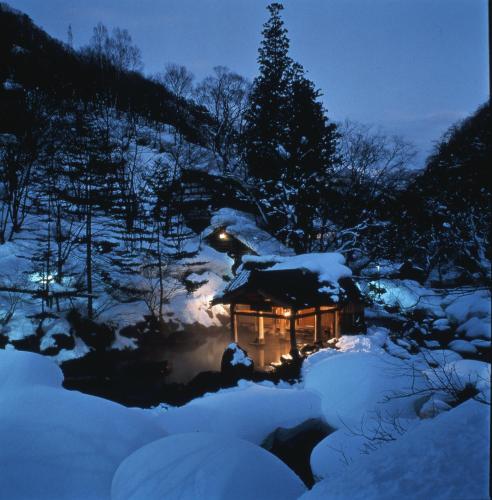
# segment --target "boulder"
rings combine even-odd
[[[221,372],[224,377],[225,378],[230,381],[236,381],[242,379],[251,379],[254,371],[254,363],[245,350],[235,343],[232,343],[228,345],[223,354],[221,364]]]

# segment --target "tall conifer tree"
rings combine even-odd
[[[245,158],[250,174],[257,182],[260,200],[268,216],[270,227],[280,238],[300,252],[316,250],[317,230],[327,217],[328,198],[331,186],[330,173],[337,160],[336,153],[337,134],[335,125],[328,122],[323,105],[319,101],[320,93],[306,76],[301,65],[292,61],[288,54],[289,44],[287,33],[280,15],[283,5],[274,2],[268,7],[270,18],[264,27],[263,34],[264,38],[259,49],[259,75],[254,82],[250,100],[245,137]]]
[[[280,179],[283,160],[282,152],[284,147],[286,119],[289,96],[289,74],[292,66],[292,62],[288,55],[289,43],[286,30],[280,15],[283,6],[278,3],[273,3],[267,7],[271,17],[265,25],[262,33],[263,37],[259,51],[258,61],[260,74],[254,81],[250,101],[250,105],[246,117],[247,125],[245,135],[246,143],[245,154],[250,173],[254,177],[267,181],[274,181]]]

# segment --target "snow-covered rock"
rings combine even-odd
[[[415,281],[411,280],[406,280],[386,279],[382,279],[374,280],[366,283],[362,290],[379,303],[387,307],[398,308],[407,312],[414,310],[421,310],[436,318],[444,318],[444,312],[442,308],[442,304],[444,297],[439,293],[422,285]],[[371,291],[370,286],[378,288],[378,292]]]
[[[61,388],[62,375],[60,370],[52,360],[31,353],[0,350],[0,497],[8,499],[26,498],[47,499],[109,499],[112,478],[120,462],[137,448],[167,435],[155,416],[142,410],[130,409],[106,400]]]
[[[465,293],[459,296],[448,305],[445,310],[446,316],[452,321],[459,324],[463,323],[468,319],[472,317],[485,318],[490,318],[491,314],[491,299],[490,292],[486,290],[479,290],[469,293]]]
[[[387,354],[362,351],[358,352],[348,352],[338,355],[328,357],[303,372],[305,388],[316,392],[321,396],[323,413],[328,424],[336,429],[346,425],[358,427],[363,419],[375,411],[380,411],[388,413],[398,413],[402,416],[410,417],[415,416],[414,403],[415,397],[393,398],[393,396],[404,394],[411,395],[421,381],[418,373],[414,373],[403,361]]]
[[[441,399],[437,397],[431,396],[422,406],[419,411],[419,417],[423,419],[429,418],[433,418],[443,412],[451,409],[450,405]]]
[[[441,367],[449,363],[463,359],[461,355],[454,351],[446,349],[440,349],[426,350],[422,349],[421,353],[423,357],[429,366],[436,367],[440,366]]]
[[[462,339],[457,339],[452,341],[448,344],[448,348],[460,354],[476,354],[477,350],[475,346],[470,342]]]
[[[491,327],[490,318],[485,319],[476,317],[472,317],[464,323],[460,325],[457,331],[465,336],[464,337],[470,340],[477,339],[491,339]]]
[[[241,438],[256,444],[261,444],[268,435],[279,427],[289,428],[298,425],[311,418],[318,418],[322,417],[319,397],[312,392],[297,388],[282,388],[240,381],[239,386],[229,389],[225,389],[213,394],[209,394],[194,400],[182,407],[170,409],[161,415],[161,420],[166,429],[172,434],[190,432],[212,432]]]
[[[370,454],[358,454],[351,464],[338,474],[331,476],[315,485],[313,489],[301,497],[304,500],[324,499],[355,500],[434,499],[438,500],[487,498],[489,483],[489,406],[474,401],[467,401],[461,405],[432,419],[419,420],[417,425],[401,436]]]
[[[244,440],[207,433],[189,433],[167,437],[144,446],[125,459],[115,474],[112,486],[112,500],[171,499],[190,500],[203,499],[224,500],[233,499],[278,500],[296,499],[306,491],[304,484],[286,465],[273,455],[263,449]]]
[[[490,400],[490,386],[491,368],[489,363],[475,360],[461,359],[462,360],[452,361],[437,369],[424,370],[424,374],[430,386],[434,390],[444,390],[454,394],[465,389],[469,385],[477,390],[479,399]]]
[[[58,388],[62,386],[63,378],[63,373],[56,363],[37,354],[11,349],[7,350],[0,350],[0,394],[10,390],[16,391],[25,388],[40,386],[54,387]]]
[[[227,379],[232,380],[246,379],[251,378],[254,368],[253,360],[247,355],[247,352],[235,343],[231,343],[226,348],[222,357],[221,364],[221,372]]]

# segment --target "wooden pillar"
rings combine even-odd
[[[286,321],[284,318],[280,318],[279,321],[279,333],[281,337],[285,337],[286,333]],[[279,314],[283,314],[283,310],[283,308],[281,310],[282,312]]]
[[[258,362],[259,368],[264,368],[265,366],[265,351],[263,347],[259,348],[258,349]]]
[[[322,340],[322,335],[321,316],[320,309],[318,306],[315,310],[315,318],[314,339],[314,343],[319,342],[317,341]]]
[[[296,321],[295,317],[297,312],[296,310],[292,309],[290,319],[290,342],[291,348],[290,353],[292,357],[299,357],[299,352],[297,347],[296,332],[295,321]]]
[[[258,318],[257,327],[258,325],[258,342],[259,344],[263,344],[265,343],[264,330],[264,319],[260,311]]]
[[[338,309],[335,311],[334,322],[334,330],[335,338],[337,338],[337,340],[340,336],[340,312]]]
[[[230,322],[231,334],[231,338],[237,345],[238,341],[238,337],[237,320],[237,316],[235,312],[236,306],[233,302],[230,306]]]

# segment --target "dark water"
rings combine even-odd
[[[64,363],[62,367],[65,378],[64,386],[69,389],[73,389],[106,398],[130,406],[150,407],[163,402],[175,405],[180,405],[207,392],[213,392],[230,383],[222,377],[220,371],[223,352],[231,340],[229,329],[225,327],[205,328],[198,325],[185,331],[142,333],[138,334],[139,344],[138,349],[121,351],[97,349],[82,358]],[[244,331],[239,334],[239,343],[248,353],[255,363],[254,377],[258,380],[273,379],[276,375],[269,371],[271,362],[279,361],[281,355],[287,353],[290,348],[289,342],[274,335],[265,334],[265,345],[260,346],[255,343],[255,332]]]
[[[232,342],[229,329],[223,328],[221,329],[209,329],[209,331],[188,331],[176,332],[171,342],[164,342],[159,345],[154,345],[147,350],[146,357],[153,361],[168,361],[170,371],[166,378],[166,383],[187,383],[200,373],[210,371],[219,371],[224,350]],[[281,355],[289,353],[290,345],[288,339],[266,333],[264,345],[259,345],[255,342],[256,336],[254,332],[245,330],[240,332],[238,342],[253,360],[256,370],[268,370],[271,362],[279,362]]]

